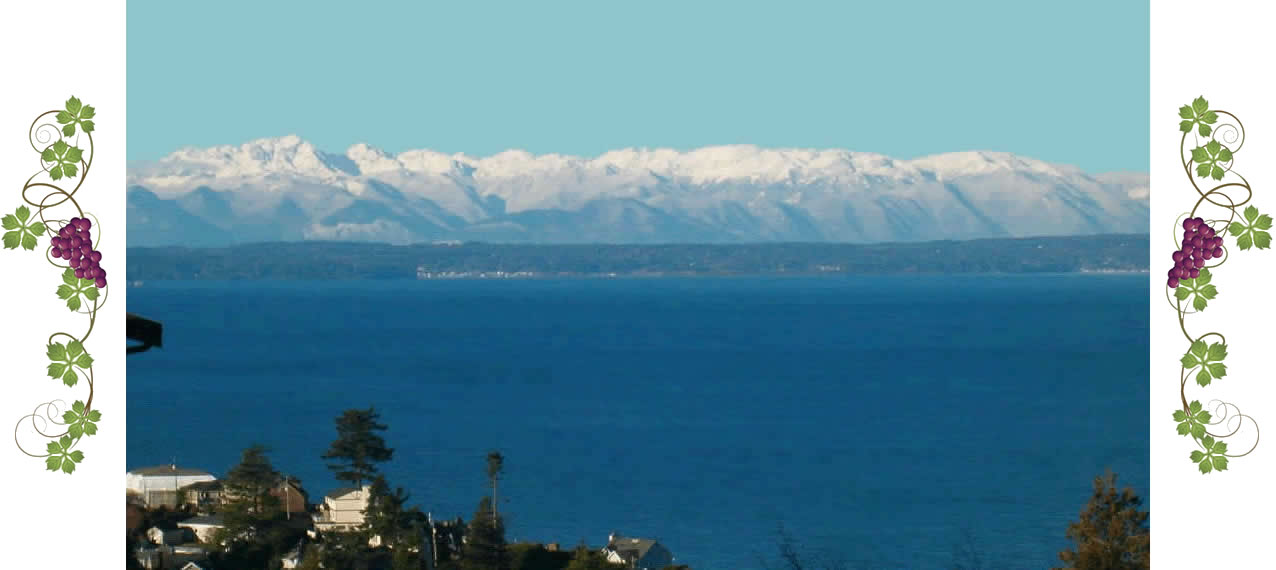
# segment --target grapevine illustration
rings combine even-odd
[[[99,310],[104,307],[108,296],[107,273],[101,263],[101,229],[96,217],[84,211],[75,197],[90,174],[94,151],[93,140],[95,109],[72,96],[61,110],[48,111],[37,116],[29,128],[28,140],[38,157],[41,168],[24,183],[21,194],[22,203],[13,212],[0,218],[3,231],[3,249],[34,251],[45,241],[44,252],[47,260],[57,271],[61,281],[54,291],[51,280],[50,293],[65,301],[66,309],[87,317],[87,326],[81,337],[69,332],[54,332],[47,338],[48,377],[70,388],[88,389],[84,399],[75,401],[67,408],[64,400],[56,399],[36,406],[33,412],[19,419],[14,432],[15,443],[21,452],[31,457],[44,459],[47,470],[71,475],[86,456],[79,448],[82,440],[97,433],[102,414],[94,405],[94,361],[87,348]],[[46,440],[42,452],[27,449],[19,435],[35,433],[32,438]]]
[[[1175,311],[1188,350],[1181,358],[1180,389],[1181,408],[1172,412],[1178,434],[1190,438],[1198,448],[1190,452],[1189,458],[1202,474],[1228,470],[1230,459],[1247,456],[1257,448],[1259,437],[1258,423],[1234,404],[1215,399],[1203,406],[1199,400],[1188,401],[1186,393],[1190,379],[1203,389],[1227,376],[1228,345],[1223,333],[1210,332],[1194,336],[1187,330],[1186,317],[1204,311],[1219,294],[1213,271],[1229,260],[1233,247],[1240,251],[1270,249],[1273,220],[1250,203],[1253,195],[1249,182],[1232,168],[1243,145],[1245,134],[1241,121],[1229,112],[1211,108],[1203,95],[1179,109],[1181,138],[1180,155],[1185,174],[1199,196],[1191,211],[1180,215],[1173,230],[1175,249],[1171,255],[1174,265],[1168,274],[1166,299]],[[1244,453],[1232,453],[1226,440],[1238,434],[1247,421],[1254,426],[1254,442]],[[1201,215],[1203,208],[1218,212],[1218,217]],[[1234,246],[1223,246],[1226,235],[1234,238]]]

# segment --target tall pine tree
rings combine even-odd
[[[378,433],[386,430],[387,426],[378,422],[379,416],[372,407],[365,410],[353,409],[347,410],[335,420],[338,437],[322,457],[326,461],[338,480],[350,482],[357,488],[362,488],[364,483],[372,480],[378,472],[377,464],[388,461],[393,457],[393,449],[387,447],[385,441]]]
[[[498,506],[497,487],[499,478],[503,472],[504,460],[502,454],[497,451],[491,451],[487,457],[487,474],[492,491],[492,502],[493,512],[497,512]]]
[[[1066,535],[1076,545],[1058,554],[1066,570],[1137,570],[1150,568],[1150,531],[1147,524],[1149,513],[1139,509],[1143,502],[1130,487],[1117,491],[1115,474],[1108,472],[1094,479],[1094,489],[1089,502],[1081,512],[1079,521],[1069,524]]]
[[[510,570],[510,560],[506,546],[503,521],[492,509],[491,498],[484,496],[480,502],[466,534],[467,541],[463,548],[463,567],[467,570]]]
[[[225,480],[225,487],[230,499],[230,505],[238,508],[245,513],[251,513],[259,520],[267,520],[278,514],[279,500],[270,492],[281,481],[281,477],[269,460],[267,447],[257,444],[242,451],[240,463],[230,469]]]

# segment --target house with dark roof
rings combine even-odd
[[[655,539],[624,537],[612,533],[609,537],[607,546],[602,549],[602,553],[609,562],[623,564],[634,570],[658,570],[673,564],[674,559],[672,553]]]

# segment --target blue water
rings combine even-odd
[[[1148,487],[1148,310],[1144,275],[1041,275],[518,281],[285,282],[151,282],[129,291],[129,310],[164,321],[166,348],[128,358],[128,464],[133,468],[170,461],[223,474],[248,444],[267,444],[278,469],[300,476],[314,501],[337,485],[319,458],[335,435],[332,421],[344,408],[377,406],[396,456],[382,471],[436,517],[470,516],[485,491],[485,453],[495,447],[507,456],[501,500],[510,539],[600,545],[610,531],[657,538],[696,570],[760,568],[759,556],[774,559],[776,525],[782,522],[809,556],[840,558],[856,568],[938,568],[948,565],[966,533],[989,567],[1043,568],[1053,564],[1096,476],[1109,466],[1146,498]]]

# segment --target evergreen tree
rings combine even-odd
[[[1079,521],[1070,524],[1065,535],[1074,542],[1076,547],[1060,552],[1059,557],[1067,570],[1137,570],[1150,568],[1150,531],[1147,525],[1148,512],[1139,510],[1142,502],[1129,486],[1118,493],[1116,486],[1117,476],[1109,471],[1094,479],[1094,489],[1089,502],[1081,512]]]
[[[225,488],[231,498],[231,503],[239,503],[240,511],[251,514],[260,519],[269,519],[275,514],[274,510],[278,507],[278,498],[271,494],[272,489],[281,481],[281,476],[274,468],[267,455],[268,451],[264,446],[256,444],[242,451],[240,463],[230,469],[225,480]]]
[[[503,522],[500,516],[493,511],[490,497],[484,496],[481,500],[466,535],[468,541],[464,544],[462,557],[466,570],[510,570],[509,558],[507,553]]]
[[[353,483],[355,487],[362,488],[364,482],[371,481],[378,472],[376,464],[388,461],[392,458],[393,449],[387,447],[384,439],[376,432],[385,431],[388,426],[378,423],[379,416],[372,407],[365,410],[353,409],[347,410],[335,420],[338,437],[322,457],[326,461],[338,480]]]
[[[365,512],[365,528],[370,536],[381,536],[383,543],[396,545],[403,542],[418,546],[415,542],[420,542],[418,535],[428,518],[418,507],[406,507],[410,495],[400,486],[392,492],[383,475],[376,475],[369,488],[369,500]]]
[[[503,471],[504,457],[497,451],[491,451],[487,457],[487,474],[492,491],[492,502],[493,512],[497,512],[498,505],[497,490],[498,480]]]

